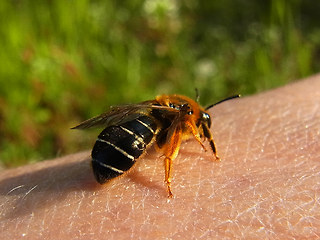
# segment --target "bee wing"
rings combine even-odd
[[[123,105],[112,107],[110,111],[89,119],[70,129],[86,129],[94,127],[106,127],[112,125],[118,124],[125,120],[129,120],[135,118],[138,114],[143,113],[147,113],[154,109],[158,109],[166,111],[175,113],[176,111],[178,114],[178,110],[165,106],[152,105],[156,103],[153,101],[147,101],[139,104],[133,104]]]

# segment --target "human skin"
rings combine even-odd
[[[169,239],[319,239],[320,235],[320,87],[320,74],[286,86],[256,95],[228,101],[216,106],[209,111],[212,117],[213,123],[211,128],[221,162],[215,161],[206,141],[207,152],[193,139],[182,143],[179,155],[174,162],[172,188],[174,199],[168,199],[164,179],[163,156],[150,148],[128,174],[103,185],[96,184],[90,165],[90,151],[79,153],[14,169],[2,171],[0,175],[0,239]]]

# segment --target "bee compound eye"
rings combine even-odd
[[[209,114],[205,112],[202,112],[202,121],[204,122],[208,125],[209,129],[211,125],[211,119]]]

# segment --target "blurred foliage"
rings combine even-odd
[[[78,0],[13,0],[0,2],[0,158],[4,166],[14,166],[55,156],[90,148],[95,140],[98,131],[72,131],[68,129],[81,121],[107,110],[110,105],[147,100],[161,93],[179,93],[195,97],[194,89],[198,88],[204,105],[237,93],[250,94],[281,85],[319,71],[319,49],[320,39],[319,18],[320,2],[307,0],[248,1],[240,0],[212,1],[184,0],[126,0],[122,1]]]

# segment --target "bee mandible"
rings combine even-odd
[[[240,96],[238,95],[227,98],[212,105],[206,108],[202,108],[197,102],[185,96],[173,94],[175,95],[159,95],[153,100],[146,101],[136,104],[123,105],[112,107],[110,111],[85,121],[71,129],[85,129],[93,127],[105,127],[98,137],[95,143],[91,154],[92,158],[92,167],[94,175],[98,183],[102,184],[114,178],[123,174],[131,168],[139,157],[145,152],[146,148],[154,143],[157,149],[164,153],[165,179],[169,198],[174,197],[171,190],[172,168],[173,161],[177,157],[182,140],[193,136],[200,145],[206,150],[203,141],[207,139],[214,156],[219,159],[214,141],[210,131],[211,123],[211,119],[207,110],[212,107],[224,101]]]

